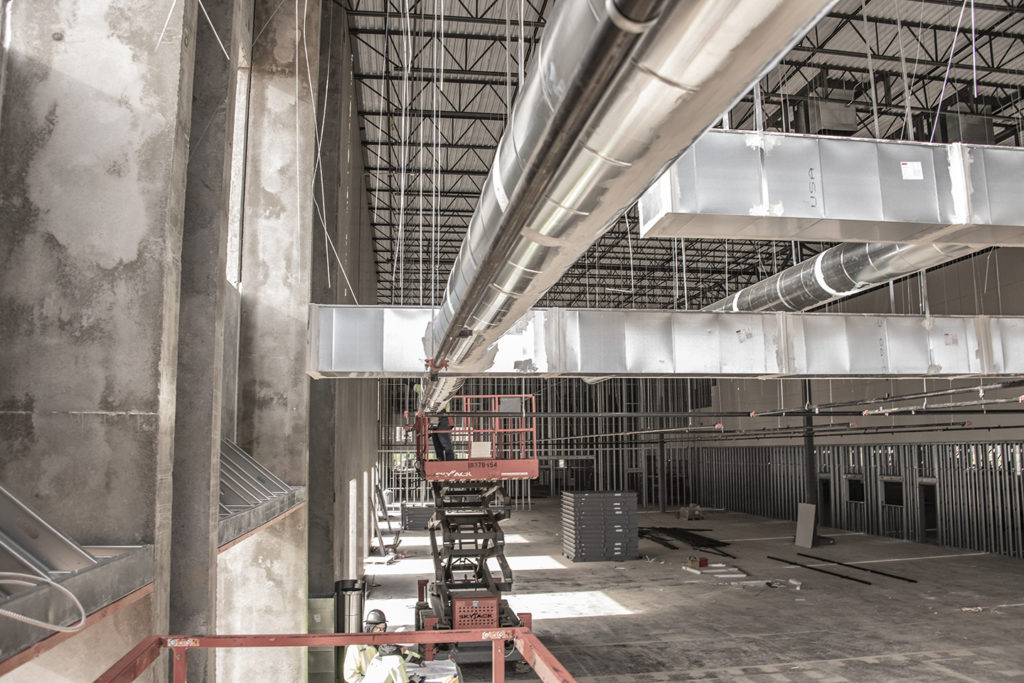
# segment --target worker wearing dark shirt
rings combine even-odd
[[[436,426],[432,427],[431,438],[438,461],[448,461],[455,460],[454,450],[450,432],[452,428],[451,422],[447,415],[442,415],[437,421]]]

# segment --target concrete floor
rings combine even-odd
[[[676,551],[641,538],[641,559],[628,562],[573,563],[561,556],[557,500],[540,500],[531,511],[517,512],[503,524],[508,541],[506,550],[515,575],[514,591],[507,596],[514,609],[534,613],[534,631],[579,681],[671,681],[701,679],[740,681],[987,681],[1024,680],[1024,562],[1010,558],[825,529],[837,542],[807,552],[792,545],[795,524],[729,512],[709,512],[704,521],[682,522],[670,514],[640,512],[640,525],[711,529],[703,534],[732,543],[726,550],[738,558],[731,561],[695,551],[682,542]],[[389,566],[367,566],[375,584],[367,606],[384,608],[392,625],[411,624],[416,579],[432,575],[426,533],[406,532],[401,549],[409,555]],[[693,553],[737,566],[749,575],[745,580],[690,574],[681,567]],[[911,583],[797,557],[798,550],[918,580]],[[822,567],[871,582],[868,586],[766,559],[768,554]],[[464,667],[468,682],[490,680],[489,666]],[[536,680],[535,674],[515,674],[509,669],[508,680]]]

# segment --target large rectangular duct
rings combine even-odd
[[[635,311],[580,309],[533,309],[493,346],[493,357],[451,372],[455,375],[614,377],[618,376],[847,377],[978,376],[1017,375],[1024,372],[1024,317],[914,316],[784,313],[720,313],[696,311]],[[310,374],[314,377],[421,377],[424,359],[422,339],[432,318],[431,308],[312,305],[310,313]]]
[[[934,144],[712,129],[706,132],[640,199],[640,232],[642,237],[722,238],[866,242],[927,243],[974,246],[1024,246],[1024,196],[1020,180],[1024,175],[1023,149],[959,144]]]

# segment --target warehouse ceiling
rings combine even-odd
[[[517,92],[554,2],[544,0],[334,0],[346,8],[354,53],[364,158],[378,282],[378,304],[438,305]],[[981,2],[960,0],[843,0],[724,117],[729,127],[800,132],[828,131],[857,137],[1022,144],[1021,97],[1024,84],[1024,0]],[[545,306],[659,308],[699,308],[778,271],[828,245],[739,240],[639,239],[635,208],[631,208],[564,276],[539,303]]]

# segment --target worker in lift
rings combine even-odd
[[[455,460],[454,450],[451,435],[452,424],[449,418],[445,413],[439,417],[431,418],[431,438],[434,448],[437,460],[442,461],[451,461]]]

